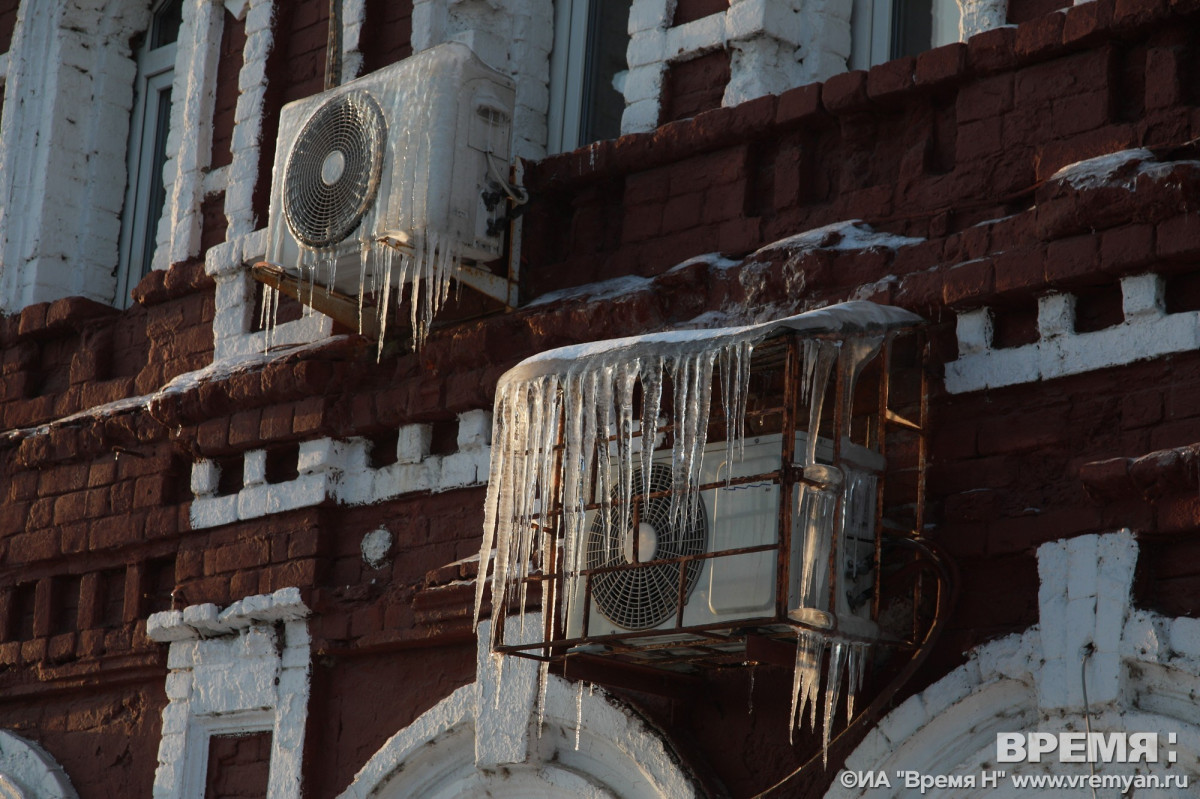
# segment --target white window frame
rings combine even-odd
[[[893,14],[896,0],[853,0],[852,15],[852,43],[849,69],[868,69],[872,66],[891,60],[893,47]],[[931,49],[946,44],[959,41],[960,9],[956,0],[932,0]]]
[[[120,308],[128,307],[131,301],[130,292],[150,269],[156,242],[149,239],[156,236],[160,220],[151,218],[153,212],[150,206],[155,178],[162,181],[163,175],[153,175],[156,146],[160,136],[165,138],[169,133],[171,111],[162,105],[171,102],[178,45],[176,40],[150,50],[157,13],[172,0],[161,0],[155,5],[151,22],[143,44],[135,56],[138,69],[127,159],[127,186],[122,216],[114,305]],[[166,110],[167,130],[160,130],[159,122]]]
[[[550,61],[550,95],[547,122],[547,155],[578,148],[582,118],[583,88],[587,63],[588,28],[590,12],[590,0],[557,0],[554,4],[554,45]]]

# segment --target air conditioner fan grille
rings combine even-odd
[[[680,567],[677,563],[650,563],[638,568],[602,573],[591,577],[592,597],[599,612],[617,626],[632,631],[654,628],[675,614],[679,598]],[[648,525],[652,535],[642,535],[642,540],[653,539],[653,560],[662,560],[704,553],[707,549],[707,522],[703,506],[699,504],[693,515],[682,511],[673,522],[670,495],[664,495],[641,501],[638,511],[639,526]],[[625,565],[633,561],[631,531],[619,531],[621,510],[615,490],[610,510],[595,514],[587,537],[586,560],[588,569]],[[672,489],[671,469],[664,464],[654,464],[651,471],[650,488],[652,494]],[[685,568],[684,601],[693,592],[703,567],[701,561],[690,561]],[[642,491],[643,481],[641,470],[636,469],[633,476],[635,491]],[[639,559],[645,561],[649,553],[639,551]]]
[[[366,91],[353,91],[333,98],[321,106],[308,120],[296,138],[287,162],[284,181],[284,212],[289,228],[298,241],[312,248],[328,247],[342,241],[356,228],[373,203],[378,190],[385,149],[386,123],[378,103]]]

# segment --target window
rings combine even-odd
[[[851,69],[863,69],[899,57],[915,55],[931,48],[958,41],[960,12],[956,0],[853,0]]]
[[[136,53],[137,79],[127,158],[128,181],[123,212],[116,286],[116,305],[123,307],[129,304],[131,290],[151,268],[156,244],[158,227],[165,201],[164,171],[167,139],[169,134],[176,45],[182,20],[182,0],[160,0],[155,9],[150,27]]]
[[[626,51],[629,44],[628,23],[631,0],[559,0],[555,5],[555,44],[551,59],[551,92],[548,119],[547,151],[551,153],[574,149],[588,143],[620,135],[621,118],[625,107],[623,84],[626,68]]]

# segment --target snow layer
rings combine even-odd
[[[844,250],[880,248],[893,250],[922,243],[923,239],[878,232],[861,220],[848,220],[809,230],[775,242],[759,249],[751,257],[780,250],[798,251],[816,249]]]

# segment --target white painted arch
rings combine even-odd
[[[0,730],[0,799],[79,799],[76,792],[62,767],[39,745],[7,730]]]
[[[1085,763],[997,763],[997,732],[1084,732],[1090,710],[1090,731],[1101,733],[1158,733],[1160,750],[1159,763],[1096,764],[1096,775],[1187,776],[1187,786],[1134,791],[1130,796],[1172,799],[1196,796],[1200,782],[1200,619],[1169,618],[1131,607],[1130,595],[1138,544],[1126,531],[1104,536],[1088,535],[1039,547],[1039,625],[974,649],[963,665],[895,709],[871,731],[845,763],[846,771],[884,773],[891,779],[891,788],[848,786],[837,780],[827,793],[828,799],[887,799],[911,794],[895,776],[900,770],[925,775],[976,776],[977,786],[934,788],[921,794],[932,799],[1091,796],[1089,789],[1016,789],[1010,778],[1015,774],[1088,775],[1091,767]],[[1006,775],[994,785],[984,785],[977,775],[999,769]],[[1122,796],[1120,789],[1098,789],[1100,799]]]
[[[562,799],[653,799],[697,796],[696,788],[658,736],[643,721],[610,701],[601,689],[582,691],[582,715],[577,715],[578,685],[554,676],[548,678],[541,735],[531,734],[526,761],[483,767],[476,766],[476,730],[479,693],[475,684],[462,687],[390,739],[368,762],[338,799],[445,799],[474,796]],[[583,719],[576,750],[576,719]],[[493,699],[484,699],[484,713]],[[536,718],[529,718],[530,725],[536,729]]]
[[[366,763],[338,799],[444,799],[485,796],[501,799],[691,799],[699,794],[693,779],[656,730],[632,710],[612,699],[601,689],[547,675],[539,712],[537,662],[519,658],[496,659],[490,652],[490,623],[483,622],[477,632],[477,682],[459,689],[396,734]],[[541,629],[540,614],[526,614],[524,629],[531,635]],[[522,627],[513,623],[510,633]]]

